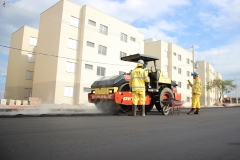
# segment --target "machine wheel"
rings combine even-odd
[[[161,101],[164,99],[170,98],[174,98],[174,95],[171,89],[169,88],[165,88],[160,92],[159,101],[159,102],[155,104],[156,108],[158,111],[163,113],[163,106],[164,106]]]
[[[146,112],[150,112],[153,108],[154,105],[145,105],[145,108]],[[140,107],[138,105],[137,107],[138,111],[140,111]]]
[[[163,106],[162,109],[162,114],[164,115],[168,115],[170,111],[170,110],[169,106]]]
[[[129,114],[132,112],[132,105],[124,105],[120,104],[119,107],[120,107],[120,111],[124,113]],[[120,87],[119,85],[118,92],[125,91],[129,91],[130,93],[130,90],[129,83],[126,83],[122,84]]]

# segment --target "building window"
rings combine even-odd
[[[64,91],[64,96],[67,97],[73,97],[74,89],[74,87],[70,86],[65,86]]]
[[[127,42],[127,35],[123,33],[121,33],[121,41],[126,42]]]
[[[181,61],[181,55],[178,54],[178,60]]]
[[[176,56],[176,54],[177,53],[173,52],[173,55]]]
[[[131,37],[130,36],[130,40],[134,42],[135,42],[135,38]]]
[[[178,82],[178,87],[181,88],[181,82]]]
[[[98,66],[97,69],[97,75],[101,76],[105,76],[105,68],[101,67]]]
[[[176,70],[176,66],[173,66],[173,69]]]
[[[181,74],[181,68],[178,68],[178,74]]]
[[[187,97],[187,102],[190,102],[190,97]]]
[[[33,46],[36,46],[37,44],[37,38],[33,37],[30,37],[30,41],[29,44]]]
[[[121,71],[119,71],[119,75],[122,75],[126,72]]]
[[[191,72],[187,71],[187,76],[190,77],[190,73]]]
[[[127,53],[123,52],[120,51],[120,58],[127,56]]]
[[[88,20],[88,24],[94,26],[96,26],[96,22],[91,20]]]
[[[83,92],[91,92],[91,88],[84,87],[83,90]]]
[[[35,55],[33,54],[28,54],[28,62],[35,62]]]
[[[25,88],[24,91],[24,98],[28,98],[31,97],[32,92],[32,88]]]
[[[187,85],[187,89],[190,89],[190,85],[188,83]]]
[[[99,45],[98,49],[98,53],[104,55],[106,55],[107,51],[107,47],[100,45]]]
[[[168,72],[168,66],[166,65],[164,65],[164,69],[163,70],[164,72]]]
[[[100,24],[100,33],[107,35],[108,33],[108,27]]]
[[[78,41],[73,39],[69,38],[68,43],[68,48],[74,49],[77,50],[78,46],[77,48]]]
[[[33,78],[34,72],[32,71],[26,71],[26,79],[29,80],[33,80]]]
[[[94,43],[87,41],[87,46],[95,48],[94,47]]]
[[[164,57],[168,58],[168,51],[164,51]]]
[[[87,64],[85,64],[85,68],[87,69],[91,69],[92,70],[93,69],[93,65]]]
[[[66,65],[66,71],[68,72],[75,73],[76,64],[72,62],[67,62]]]
[[[187,57],[186,62],[188,64],[190,64],[190,61]]]
[[[75,17],[71,16],[70,21],[70,25],[77,27],[79,27],[79,19]]]

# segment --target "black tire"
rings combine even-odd
[[[132,111],[132,105],[124,105],[120,104],[119,107],[120,107],[120,111],[123,113],[130,114]],[[129,91],[130,93],[130,90],[129,83],[123,83],[125,84],[120,85],[118,89],[118,92],[125,91]]]
[[[150,112],[153,108],[154,105],[145,105],[145,108],[146,112]],[[138,105],[137,107],[138,111],[140,111],[140,107]]]
[[[155,104],[156,108],[159,112],[163,112],[162,107],[164,106],[161,101],[164,99],[170,98],[174,98],[174,95],[171,89],[169,88],[164,88],[164,89],[160,91],[159,100],[159,102]]]
[[[152,104],[145,106],[146,108],[144,109],[148,112],[150,112],[153,108],[154,105],[150,105]]]

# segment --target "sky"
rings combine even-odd
[[[187,49],[194,45],[194,53],[196,57],[196,61],[205,61],[210,63],[222,76],[223,80],[234,80],[238,86],[238,95],[240,95],[240,8],[240,0],[154,0],[82,0],[70,0],[81,6],[88,5],[114,17],[132,25],[138,28],[140,32],[144,34],[144,39],[152,38],[165,41],[169,43],[174,43],[182,47]],[[60,0],[43,0],[39,1],[27,0],[5,0],[5,8],[4,1],[0,0],[0,45],[10,46],[11,34],[20,28],[25,25],[38,29],[40,14]],[[0,46],[0,98],[2,97],[5,86],[9,49]],[[233,97],[237,96],[235,91],[232,92]]]

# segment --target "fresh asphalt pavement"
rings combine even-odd
[[[98,159],[107,160],[127,160],[158,159],[181,160],[196,160],[200,159],[209,160],[235,160],[240,159],[240,107],[218,108],[201,109],[200,115],[188,115],[186,114],[189,109],[182,109],[182,116],[177,114],[165,116],[156,111],[151,112],[145,118],[139,115],[135,117],[127,116],[123,114],[117,115],[97,115],[93,116],[89,115],[61,116],[25,117],[10,117],[0,118],[0,160],[26,160],[30,159],[43,160],[67,159],[86,160]]]

